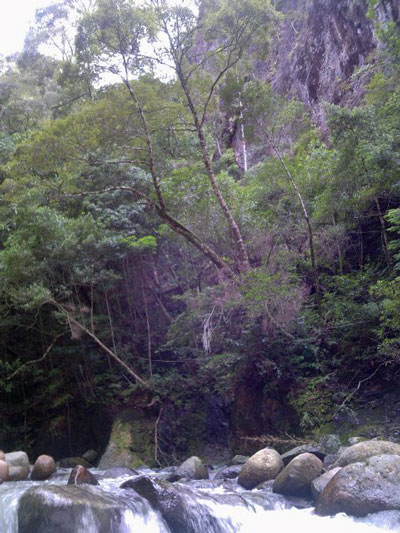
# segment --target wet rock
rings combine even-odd
[[[91,449],[90,449],[83,454],[82,457],[84,459],[89,463],[93,465],[95,463],[98,456],[98,454],[95,450]]]
[[[249,458],[249,456],[240,455],[236,455],[230,460],[229,465],[243,465]]]
[[[325,454],[336,454],[341,446],[341,444],[340,437],[336,434],[329,434],[324,436],[323,436],[320,441],[320,445],[322,450]]]
[[[305,445],[298,446],[288,451],[281,455],[282,461],[285,466],[293,459],[301,454],[305,453],[309,453],[313,454],[318,457],[322,462],[326,454],[321,448],[314,446],[305,444]]]
[[[17,451],[15,452],[6,453],[5,456],[5,460],[8,464],[10,466],[30,466],[28,455],[23,451]]]
[[[5,461],[1,460],[0,461],[0,479],[3,481],[8,481],[9,479],[9,466]]]
[[[67,457],[69,458],[64,458],[58,462],[58,466],[62,468],[73,468],[76,466],[84,466],[85,468],[89,468],[92,466],[88,461],[81,457]]]
[[[158,509],[160,505],[159,504],[159,493],[168,485],[163,485],[158,481],[147,476],[140,476],[128,480],[121,484],[120,488],[125,489],[129,488],[135,490],[138,494],[144,498],[151,504],[153,508]]]
[[[69,485],[73,484],[78,485],[86,484],[93,485],[98,485],[99,483],[92,473],[84,467],[80,465],[78,465],[72,469],[68,482]]]
[[[278,473],[283,469],[283,463],[281,457],[277,451],[271,448],[264,448],[256,453],[248,459],[242,468],[238,478],[238,483],[246,489],[251,489],[263,482],[275,478]]]
[[[18,507],[18,533],[75,533],[81,530],[89,509],[96,528],[96,533],[119,533],[121,529],[122,510],[117,502],[105,496],[96,494],[81,486],[56,486],[49,485],[33,487],[27,490],[21,498]]]
[[[365,516],[370,513],[389,510],[400,510],[400,457],[396,455],[382,455],[368,458],[365,463],[353,463],[342,468],[331,480],[322,492],[316,503],[316,513],[322,516],[331,515],[341,512],[356,516]]]
[[[28,479],[29,477],[30,470],[29,466],[21,466],[19,467],[9,467],[9,480],[12,481],[24,481]]]
[[[312,480],[311,485],[311,492],[313,500],[316,501],[329,482],[334,476],[337,472],[341,470],[341,467],[337,467],[333,469]]]
[[[400,444],[387,441],[379,441],[371,440],[358,443],[351,446],[343,451],[333,466],[335,467],[339,466],[343,467],[353,463],[366,461],[373,456],[385,454],[396,455],[400,456]]]
[[[195,480],[208,479],[209,477],[208,469],[197,456],[192,456],[183,462],[178,468],[175,473],[178,478],[187,478]]]
[[[121,488],[132,489],[141,496],[149,501],[153,508],[159,511],[173,533],[193,533],[222,531],[214,512],[215,504],[221,504],[247,507],[245,496],[236,494],[215,494],[211,497],[203,493],[200,497],[188,487],[182,484],[174,485],[156,480],[146,476],[124,482]],[[256,503],[272,509],[276,507],[276,495],[264,496],[264,494],[252,494],[253,498],[250,503]],[[284,501],[278,501],[282,508],[291,506]]]
[[[242,465],[238,464],[239,465],[233,465],[221,468],[214,474],[214,478],[215,480],[226,479],[234,479],[239,476],[240,473],[242,469]]]
[[[323,464],[321,460],[312,453],[304,453],[297,456],[279,473],[274,482],[273,487],[274,492],[286,495],[297,496],[310,496],[311,492],[311,481],[320,475],[323,469]]]
[[[56,465],[54,460],[51,456],[45,455],[41,455],[36,459],[31,475],[31,480],[44,480],[49,478],[56,470]]]

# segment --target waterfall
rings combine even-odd
[[[118,509],[118,515],[114,513],[110,526],[105,527],[101,517],[91,505],[85,505],[78,526],[74,526],[66,520],[61,532],[82,533],[263,533],[267,531],[285,531],[298,530],[310,533],[336,533],[340,530],[344,533],[376,533],[384,531],[400,531],[400,512],[394,511],[381,512],[362,519],[355,519],[341,513],[333,517],[320,517],[313,514],[312,508],[297,509],[282,496],[272,493],[271,486],[261,490],[244,491],[234,481],[174,483],[172,488],[179,497],[179,510],[182,514],[175,523],[173,516],[164,519],[158,511],[154,510],[146,500],[138,495],[131,489],[121,489],[120,485],[130,477],[126,476],[114,479],[100,479],[100,486],[69,486],[65,490],[67,476],[46,482],[10,482],[0,485],[0,533],[19,533],[18,514],[19,501],[25,492],[33,487],[42,487],[35,492],[47,494],[48,503],[64,509],[63,491],[88,494]],[[28,533],[47,533],[42,528]],[[58,487],[52,496],[51,487]]]

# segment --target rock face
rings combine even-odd
[[[281,93],[293,95],[311,108],[314,118],[320,126],[324,124],[324,113],[321,105],[323,101],[338,104],[357,105],[364,93],[365,83],[368,79],[368,71],[362,76],[351,78],[357,68],[365,64],[367,58],[376,47],[377,43],[372,21],[367,18],[367,8],[365,3],[348,0],[312,0],[305,10],[303,0],[284,0],[282,8],[286,15],[275,52],[274,72],[271,84]]]
[[[360,442],[344,450],[334,464],[333,468],[338,466],[343,467],[352,463],[367,461],[370,457],[385,454],[396,455],[400,456],[400,444],[387,441],[363,441],[365,442]]]
[[[175,474],[178,478],[189,478],[194,480],[209,479],[209,474],[207,469],[200,459],[196,456],[192,456],[183,462],[176,471]]]
[[[90,471],[84,467],[79,465],[72,469],[70,476],[68,480],[68,484],[83,485],[81,484],[98,485],[99,483],[96,478],[92,475]]]
[[[9,467],[7,463],[5,461],[1,460],[0,461],[0,479],[3,481],[8,481],[9,477]]]
[[[134,468],[145,463],[151,466],[154,462],[154,455],[153,451],[154,441],[154,421],[148,418],[148,414],[143,413],[138,410],[125,410],[114,420],[108,444],[106,449],[98,464],[98,468],[103,469],[118,467]]]
[[[31,480],[43,480],[47,479],[56,471],[56,467],[54,459],[50,456],[46,455],[41,455],[36,459],[31,475]]]
[[[10,466],[29,466],[30,465],[28,455],[23,451],[17,451],[13,452],[7,453],[5,455],[5,460],[8,464]]]
[[[246,461],[238,477],[238,483],[246,489],[251,489],[261,483],[275,478],[278,473],[283,469],[283,463],[281,457],[277,451],[268,447],[257,452]]]
[[[273,491],[281,494],[293,496],[309,496],[311,493],[311,481],[320,475],[323,469],[323,464],[321,460],[313,454],[309,453],[304,453],[294,458],[280,473],[279,473],[274,482],[273,487]]]
[[[316,501],[329,482],[334,476],[337,472],[341,470],[340,466],[333,469],[312,480],[311,485],[311,492],[313,500]]]
[[[356,463],[343,467],[329,482],[318,499],[316,507],[316,513],[322,516],[332,515],[341,512],[360,517],[375,512],[400,509],[400,457],[396,455],[371,456],[366,463]]]
[[[75,533],[82,530],[82,526],[89,507],[93,518],[96,523],[96,533],[119,533],[120,529],[122,511],[116,502],[103,496],[93,494],[83,487],[73,486],[55,486],[50,485],[29,488],[21,498],[18,508],[18,533],[32,533],[36,532],[45,533]]]

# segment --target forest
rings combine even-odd
[[[1,447],[62,457],[105,448],[114,418],[127,411],[150,424],[145,463],[168,464],[191,453],[204,454],[207,446],[243,451],[270,439],[307,438],[346,423],[360,431],[359,410],[369,404],[379,409],[384,401],[396,402],[400,371],[400,22],[396,2],[367,0],[205,0],[189,2],[114,0],[62,0],[38,11],[21,53],[0,58],[0,383]],[[320,12],[337,25],[326,34],[317,31]],[[333,46],[348,46],[348,63],[327,52]],[[332,40],[333,30],[342,36],[341,45]],[[379,428],[400,438],[392,426]],[[364,436],[376,436],[370,423]],[[350,27],[359,40],[350,41]]]

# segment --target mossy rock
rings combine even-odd
[[[134,468],[144,464],[151,466],[155,466],[154,455],[154,428],[155,420],[146,418],[145,414],[140,409],[126,409],[117,416],[113,423],[108,444],[104,453],[99,462],[98,468],[105,469],[116,467]]]

